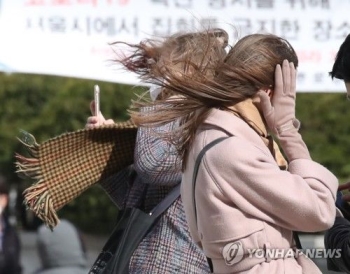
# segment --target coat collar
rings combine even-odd
[[[232,113],[231,112],[217,109],[212,109],[212,111],[204,122],[204,125],[208,125],[216,127],[221,129],[231,135],[239,137],[245,138],[256,144],[258,144],[266,149],[268,148],[266,146],[259,135],[243,120]]]

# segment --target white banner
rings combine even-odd
[[[255,32],[270,32],[288,39],[297,51],[299,57],[298,92],[345,92],[342,81],[332,81],[328,74],[332,67],[337,50],[350,30],[350,0],[206,0],[0,0],[0,70],[8,72],[47,74],[132,84],[139,84],[135,75],[118,69],[110,60],[115,57],[109,43],[116,41],[137,43],[146,38],[165,36],[178,31],[200,29],[208,25],[223,28],[230,34],[232,44],[236,39]]]

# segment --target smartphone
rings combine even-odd
[[[100,111],[100,90],[98,85],[95,85],[94,88],[94,96],[95,112],[95,116],[99,116],[98,115]]]

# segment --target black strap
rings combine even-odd
[[[154,216],[156,218],[162,214],[180,195],[180,183],[174,187],[162,201],[158,204],[153,209],[149,214]],[[144,188],[140,198],[141,200],[141,204],[142,204],[141,208],[144,208],[144,204],[147,193],[148,187],[148,183]],[[129,180],[130,182],[134,182],[134,180],[137,174],[135,170],[131,164],[131,166],[129,176]]]
[[[197,224],[197,212],[196,207],[195,194],[196,180],[200,164],[203,157],[206,152],[207,151],[214,146],[224,140],[230,137],[228,136],[224,136],[226,137],[221,137],[217,139],[216,139],[208,144],[202,149],[198,155],[195,163],[193,176],[192,181],[192,185],[193,207],[194,211],[195,221]]]
[[[157,218],[159,216],[177,199],[180,195],[180,184],[181,186],[180,182],[179,184],[175,186],[165,198],[152,210],[149,214]]]
[[[221,137],[217,139],[216,139],[205,146],[200,152],[197,157],[194,168],[194,172],[192,180],[192,188],[193,206],[195,219],[196,225],[197,227],[197,214],[195,197],[195,193],[196,179],[197,177],[200,164],[203,157],[206,152],[207,151],[214,146],[224,140],[230,137],[228,136],[224,136],[226,137]],[[211,258],[207,257],[207,260],[211,273],[213,273],[213,266]]]
[[[297,232],[295,231],[293,231],[293,237],[296,244],[296,246],[298,249],[302,249],[302,246]]]

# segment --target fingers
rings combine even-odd
[[[295,97],[296,91],[296,78],[297,72],[293,62],[290,62],[289,65],[290,65],[291,77],[291,89],[290,91],[292,96]]]
[[[348,183],[341,184],[339,185],[338,190],[341,191],[346,190],[350,190],[350,182],[346,182]],[[348,193],[342,195],[342,200],[348,202],[350,202],[350,194]]]
[[[275,74],[275,83],[274,94],[278,94],[282,92],[283,94],[283,78],[281,66],[278,64],[276,65]]]
[[[113,119],[103,120],[102,120],[95,116],[92,116],[87,119],[87,124],[86,122],[85,128],[93,128],[98,127],[104,125],[110,125],[115,123]]]
[[[348,190],[350,187],[350,182],[346,182],[348,183],[341,184],[339,185],[338,190],[342,191],[343,190]]]
[[[94,100],[90,102],[90,110],[93,116],[89,117],[85,126],[85,128],[92,128],[97,127],[103,125],[110,125],[115,123],[112,119],[108,119],[107,121],[101,112],[101,110],[96,117],[95,112],[95,107]]]
[[[101,111],[100,111],[98,115],[97,114],[98,119],[101,124],[105,124],[106,120]]]
[[[256,94],[260,99],[260,106],[263,113],[267,113],[271,110],[272,106],[271,103],[270,98],[266,92],[262,90],[261,90]]]
[[[108,125],[113,124],[115,123],[113,119],[107,119],[109,120],[105,120],[104,125]]]
[[[342,196],[342,200],[348,202],[350,202],[350,194],[345,194]]]
[[[283,90],[283,95],[288,95],[290,94],[291,82],[291,75],[290,66],[288,60],[284,60],[282,64],[282,69],[283,85],[282,92]]]
[[[91,128],[100,126],[104,124],[105,124],[106,121],[104,117],[100,111],[96,117],[95,112],[95,104],[93,99],[90,103],[90,110],[93,116],[92,116],[87,119],[87,124],[86,122],[85,128]],[[109,122],[108,124],[110,124]]]
[[[296,70],[294,66],[293,62],[289,62],[288,60],[284,60],[282,64],[282,67],[279,65],[276,66],[275,73],[275,92],[279,93],[280,91],[283,95],[287,95],[290,96],[294,98],[295,97],[296,83]]]
[[[93,99],[90,103],[90,110],[92,115],[95,116],[95,102]]]
[[[99,125],[98,120],[99,119],[95,116],[91,116],[93,117],[88,117],[87,122],[85,126],[85,128],[93,128]]]

